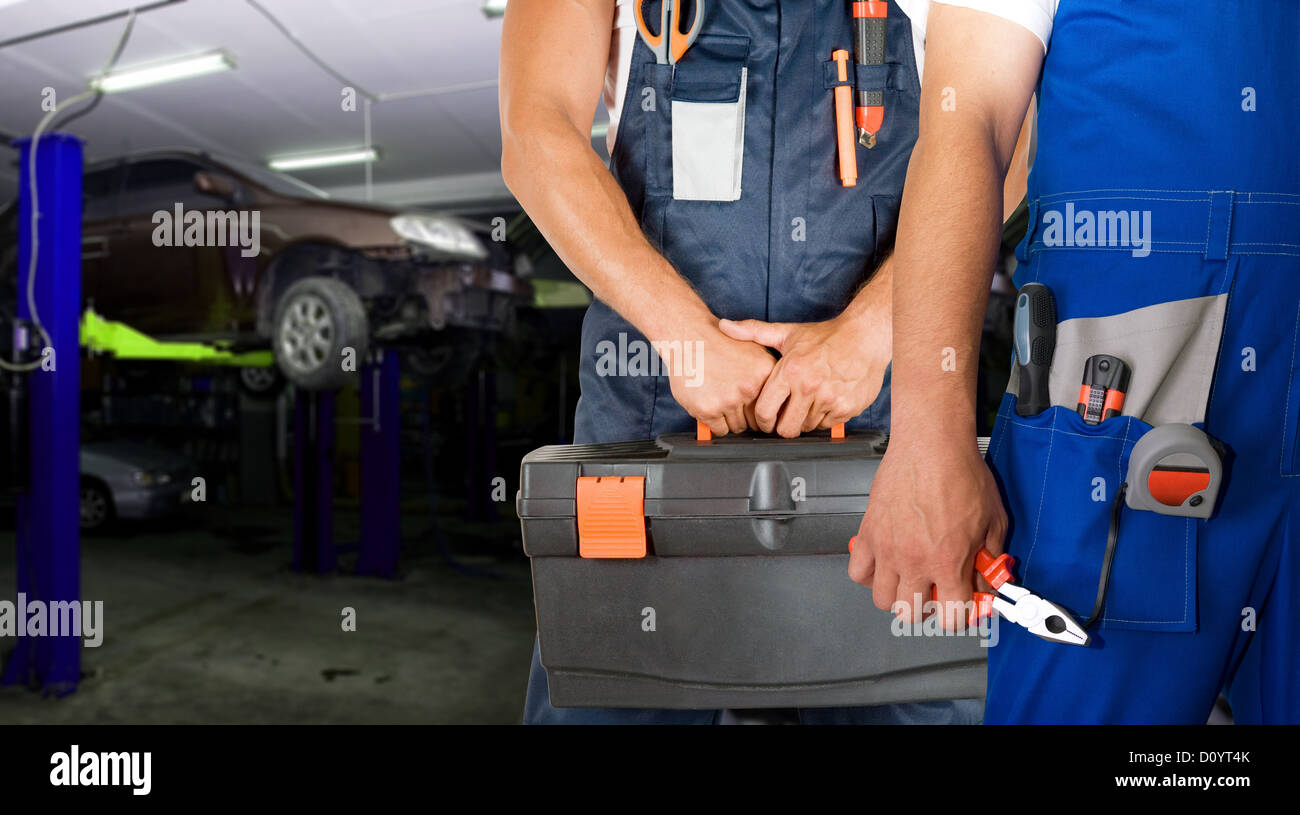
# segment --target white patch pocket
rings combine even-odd
[[[715,83],[709,88],[680,82],[676,87],[671,105],[672,137],[673,198],[677,200],[716,201],[737,201],[741,196],[747,68],[740,67],[738,83],[730,82],[721,87]]]

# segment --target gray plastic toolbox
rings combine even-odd
[[[559,706],[694,708],[812,707],[983,697],[986,653],[975,636],[894,636],[889,613],[874,608],[870,592],[847,578],[847,541],[856,533],[885,444],[883,435],[856,432],[837,439],[824,432],[793,439],[740,435],[703,442],[691,434],[667,434],[653,441],[542,447],[523,458],[517,506],[525,550],[531,560],[542,661],[547,670],[552,704]]]

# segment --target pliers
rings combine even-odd
[[[972,620],[990,615],[995,609],[1007,620],[1048,641],[1084,646],[1090,642],[1090,636],[1071,614],[1055,604],[1012,582],[1012,571],[1015,561],[1008,553],[994,557],[987,549],[982,548],[976,552],[975,568],[997,593],[974,591],[975,608]],[[850,553],[856,541],[856,535],[849,542]],[[932,590],[932,599],[937,600],[937,590]]]

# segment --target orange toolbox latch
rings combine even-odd
[[[579,556],[585,558],[644,558],[648,552],[644,511],[645,476],[579,476],[576,485],[576,509],[578,532]]]

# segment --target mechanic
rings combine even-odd
[[[1300,111],[1293,102],[1300,93],[1300,7],[1291,0],[1225,3],[1212,8],[1171,0],[1117,4],[1108,0],[951,0],[931,5],[919,138],[910,163],[896,248],[893,302],[893,431],[850,564],[851,577],[872,589],[877,607],[935,589],[945,608],[971,598],[971,568],[979,546],[1015,555],[1019,581],[1083,614],[1095,605],[1113,498],[1134,442],[1154,426],[1179,423],[1201,426],[1226,446],[1229,472],[1212,518],[1197,520],[1123,508],[1108,591],[1089,647],[1054,645],[1007,625],[990,655],[986,722],[1205,723],[1222,690],[1238,723],[1300,722],[1300,640],[1292,630],[1300,598],[1300,447],[1300,395],[1295,352],[1300,321]],[[1043,283],[1055,294],[1058,323],[1050,408],[1022,417],[1010,392],[1003,399],[986,465],[976,449],[970,409],[983,310],[1001,210],[999,182],[1031,95],[1037,90],[1036,154],[1029,181],[1029,233],[1018,249],[1016,284]],[[1082,359],[1101,352],[1121,357],[1133,375],[1122,414],[1087,424],[1074,410]],[[1098,213],[1130,212],[1150,216],[1149,255],[1119,243],[1053,239],[1065,210],[1079,226]],[[946,352],[955,352],[956,371],[938,364]],[[943,107],[945,87],[957,104]]]
[[[676,64],[661,64],[637,30],[633,0],[584,0],[560,4],[536,0],[515,0],[506,11],[500,69],[504,180],[559,255],[596,296],[584,320],[575,443],[616,442],[691,430],[699,419],[718,437],[752,428],[788,437],[846,422],[849,428],[889,428],[891,246],[908,158],[915,141],[925,18],[909,0],[890,4],[884,123],[873,149],[857,149],[861,179],[846,189],[837,173],[833,50],[852,48],[851,17],[844,1],[707,3],[700,36]],[[525,722],[717,722],[720,711],[560,710],[550,706],[545,672],[535,648]],[[624,346],[619,337],[665,346],[698,348],[705,376],[694,384],[678,364],[660,376],[604,376],[597,347]],[[966,701],[802,712],[804,722],[978,722],[978,702]],[[602,83],[609,117],[610,168],[590,148],[590,128]],[[658,4],[650,2],[644,16],[658,21]]]

